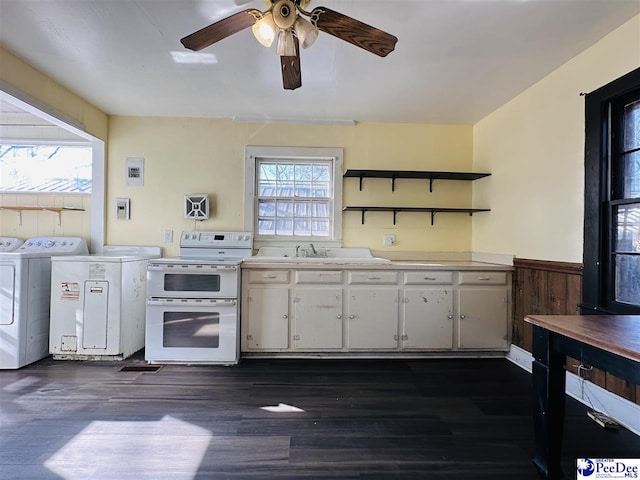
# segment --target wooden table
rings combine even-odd
[[[529,315],[524,320],[533,325],[533,372],[534,422],[536,446],[536,455],[533,462],[544,478],[555,480],[563,476],[560,465],[565,409],[565,374],[564,367],[566,356],[577,359],[584,364],[593,366],[635,384],[640,384],[640,316],[579,315],[575,316],[551,315]]]

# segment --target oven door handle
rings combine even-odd
[[[151,306],[178,306],[191,307],[196,306],[219,307],[236,306],[238,301],[231,299],[172,299],[152,297],[147,299],[146,305]]]
[[[178,272],[204,272],[219,271],[223,272],[228,271],[237,271],[237,266],[211,265],[202,266],[179,264],[148,264],[147,271],[157,271],[169,273]]]

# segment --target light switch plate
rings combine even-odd
[[[385,234],[383,237],[383,245],[386,246],[394,246],[396,242],[395,237],[395,235],[391,234]]]
[[[119,220],[130,220],[130,198],[116,198],[116,218]]]

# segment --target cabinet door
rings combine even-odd
[[[508,288],[460,288],[459,292],[458,313],[458,347],[462,349],[482,349],[507,350],[508,328]]]
[[[283,350],[289,348],[289,288],[250,288],[247,297],[247,310],[244,316],[247,320],[246,339],[247,348],[251,350]]]
[[[450,350],[453,346],[453,287],[443,288],[415,288],[404,288],[402,303],[403,335],[403,348],[412,349],[445,349]]]
[[[300,288],[295,290],[293,300],[294,311],[293,324],[293,347],[297,349],[309,349],[313,350],[326,349],[341,349],[343,333],[342,322],[342,288],[325,288],[317,287],[315,288]]]
[[[369,287],[370,288],[349,288],[348,300],[347,331],[349,349],[396,349],[398,345],[398,289]]]

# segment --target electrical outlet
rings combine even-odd
[[[395,235],[391,234],[385,234],[383,237],[383,245],[386,246],[394,246],[396,242],[395,237]]]
[[[172,243],[173,241],[173,230],[164,230],[164,242],[167,243]]]

